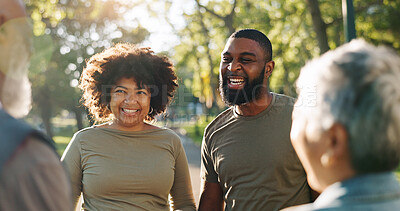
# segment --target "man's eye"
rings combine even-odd
[[[223,57],[222,60],[222,62],[226,62],[224,63],[229,62],[230,62],[230,58]]]
[[[242,60],[241,58],[242,62],[251,62],[252,60],[248,58],[242,58]]]
[[[143,95],[147,95],[147,92],[143,91],[138,91],[137,94]]]

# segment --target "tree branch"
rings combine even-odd
[[[223,20],[225,18],[222,16],[217,14],[212,10],[209,9],[205,6],[200,4],[199,0],[195,0],[197,4],[199,7],[204,9],[209,13],[217,17],[218,18]],[[235,1],[236,3],[236,0]]]

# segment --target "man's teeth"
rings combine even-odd
[[[244,79],[229,79],[229,82],[234,85],[238,85],[244,83]]]
[[[134,113],[138,111],[137,109],[133,110],[135,109],[125,109],[127,108],[123,109],[125,108],[121,109],[126,113]]]

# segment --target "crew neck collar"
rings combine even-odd
[[[234,116],[236,119],[249,120],[257,119],[258,118],[265,115],[265,114],[269,112],[274,105],[276,100],[276,94],[272,92],[271,91],[272,98],[271,102],[266,109],[259,113],[259,114],[252,116],[245,116],[239,115],[236,111],[235,107],[233,105],[231,108],[232,111]]]
[[[167,128],[161,127],[159,127],[145,130],[133,131],[128,131],[120,130],[112,128],[106,128],[102,127],[92,126],[92,128],[97,129],[114,133],[125,134],[140,134],[151,133],[153,132],[165,130]]]

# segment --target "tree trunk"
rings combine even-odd
[[[43,124],[44,124],[45,131],[47,135],[51,138],[53,138],[54,135],[53,135],[51,119],[52,115],[52,106],[50,100],[48,89],[45,87],[41,89],[41,94],[40,99],[38,103]]]
[[[310,10],[311,15],[312,17],[313,27],[317,37],[318,43],[320,50],[320,54],[322,54],[329,50],[329,48],[326,30],[326,24],[322,19],[320,10],[318,0],[307,0],[307,4]]]
[[[225,25],[228,29],[229,36],[235,32],[236,30],[234,26],[233,27],[234,22],[233,17],[234,19],[234,13],[232,13],[230,14],[224,18]],[[233,12],[234,10],[236,8],[233,8]]]
[[[54,135],[53,134],[52,130],[51,115],[47,114],[51,112],[48,112],[48,110],[46,111],[43,110],[45,109],[41,109],[42,111],[42,119],[45,129],[47,136],[50,136],[48,137],[53,138]]]
[[[203,16],[200,10],[201,7],[214,16],[220,19],[224,22],[225,26],[228,30],[229,36],[235,31],[234,25],[234,21],[235,9],[237,5],[237,0],[234,0],[231,10],[229,14],[225,16],[218,15],[215,11],[210,9],[205,6],[200,4],[199,0],[195,0],[200,18],[200,22],[202,29],[202,33],[205,38],[206,38],[210,37],[209,32],[203,21]],[[216,106],[218,107],[217,103],[218,81],[218,77],[215,77],[214,72],[214,64],[211,53],[209,47],[210,43],[208,39],[206,39],[204,46],[206,50],[207,58],[209,62],[209,66],[210,70],[209,72],[210,76],[210,83],[212,90],[212,95],[213,97],[211,105],[207,103],[207,108],[213,108],[211,107]]]
[[[73,111],[75,115],[75,118],[77,122],[77,126],[78,130],[79,130],[83,129],[84,125],[83,127],[82,111],[82,109],[78,108],[74,108]]]
[[[214,64],[211,53],[209,47],[210,43],[208,38],[205,42],[204,45],[203,45],[206,51],[208,63],[209,63],[209,70],[210,84],[212,91],[212,100],[210,103],[206,98],[206,104],[208,108],[211,108],[216,102],[217,97],[216,96],[218,82],[218,78],[215,77],[214,72]],[[198,13],[200,17],[200,22],[202,29],[203,30],[201,30],[204,37],[209,37],[209,33],[208,30],[205,25],[203,20],[203,16],[201,12],[200,11],[200,7],[198,7]]]

